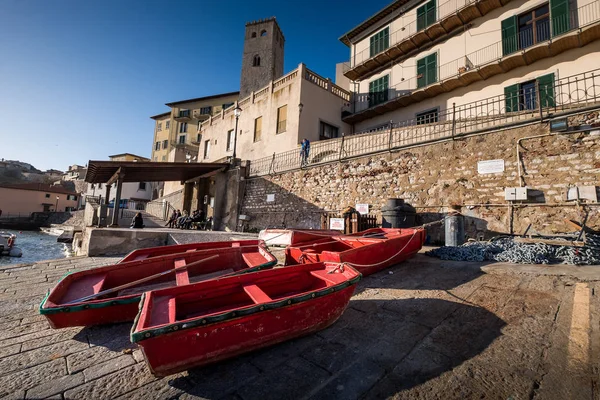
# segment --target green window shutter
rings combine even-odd
[[[504,91],[505,97],[506,112],[515,112],[519,110],[519,85],[518,84],[505,87]]]
[[[434,23],[436,19],[436,0],[432,0],[417,9],[417,31],[421,31]]]
[[[382,102],[384,102],[388,100],[388,96],[389,80],[389,75],[387,75],[381,78],[382,81],[381,84],[381,91],[382,95],[381,96]]]
[[[417,60],[417,88],[421,88],[427,85],[426,82],[426,73],[427,67],[426,69],[427,64],[426,61],[427,57]]]
[[[536,78],[539,87],[540,99],[542,107],[555,107],[555,95],[554,86],[555,82],[553,73]]]
[[[382,40],[382,47],[381,51],[386,50],[388,47],[389,49],[389,28],[385,28],[382,32],[383,35]]]
[[[429,85],[434,83],[437,82],[437,52],[426,57],[426,65],[427,63],[426,71],[427,77],[426,84]]]
[[[507,19],[506,19],[501,22],[501,27],[502,45],[503,55],[507,55],[516,52],[518,49],[517,16],[513,16]]]
[[[570,19],[569,0],[550,0],[550,15],[552,22],[552,35],[553,37],[564,33],[570,30]]]
[[[369,107],[371,107],[384,102],[388,100],[389,75],[380,78],[369,83]]]
[[[370,37],[370,57],[373,57],[376,53],[375,44],[376,46],[376,35],[374,35]]]
[[[370,57],[373,57],[383,51],[389,47],[389,27],[384,29],[376,34],[370,37]]]

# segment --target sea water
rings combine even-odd
[[[57,242],[57,236],[48,234],[40,231],[19,231],[0,229],[0,231],[15,234],[16,236],[16,242],[15,246],[20,248],[23,253],[22,257],[18,257],[0,256],[0,266],[4,265],[26,263],[30,263],[44,260],[65,258],[69,256],[68,248],[65,244]]]

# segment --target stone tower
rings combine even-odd
[[[255,91],[268,85],[271,80],[275,80],[283,75],[284,51],[284,44],[285,40],[280,28],[274,17],[268,19],[250,22],[246,24],[243,56],[240,86],[240,98],[245,98],[253,91]]]

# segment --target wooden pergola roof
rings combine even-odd
[[[224,163],[196,163],[174,162],[146,162],[124,161],[92,161],[90,160],[85,178],[85,182],[94,183],[107,183],[112,185],[120,175],[122,182],[152,182],[175,181],[183,182],[204,176],[208,176],[226,168],[231,164]]]

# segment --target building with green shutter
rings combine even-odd
[[[350,60],[343,73],[350,81],[349,89],[353,94],[351,108],[345,113],[344,121],[354,126],[354,132],[374,130],[392,121],[415,125],[437,123],[449,119],[457,106],[478,103],[476,117],[530,112],[534,110],[555,108],[582,96],[597,100],[593,92],[600,81],[594,77],[600,74],[600,0],[550,0],[546,1],[500,0],[435,0],[423,1],[397,0],[342,36],[340,40],[350,48]]]

